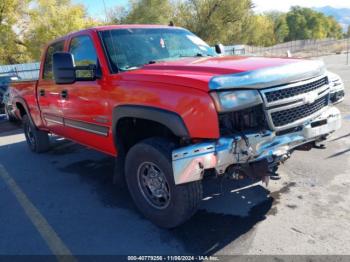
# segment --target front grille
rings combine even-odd
[[[296,121],[304,118],[310,116],[320,110],[324,107],[328,105],[328,95],[325,95],[325,96],[318,99],[313,103],[311,104],[307,104],[300,106],[280,111],[271,113],[271,116],[274,126],[279,127],[292,123]]]
[[[328,84],[328,79],[329,78],[325,77],[313,82],[312,82],[302,85],[288,88],[284,89],[276,90],[268,92],[265,93],[266,99],[269,103],[277,101],[283,99],[289,98],[300,94],[307,93],[311,91],[315,90],[327,84]]]

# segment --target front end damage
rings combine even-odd
[[[254,97],[248,108],[243,108],[241,104],[238,111],[225,109],[230,103],[222,103],[224,110],[219,110],[219,117],[221,136],[218,140],[201,142],[174,150],[172,156],[175,185],[182,184],[202,179],[206,170],[215,170],[217,175],[227,174],[235,178],[239,178],[247,176],[256,180],[261,180],[265,181],[276,172],[278,165],[288,159],[291,153],[296,149],[309,150],[325,140],[332,133],[341,127],[341,115],[339,110],[332,105],[330,94],[330,86],[323,65],[318,64],[318,68],[313,67],[312,71],[307,74],[308,78],[298,80],[298,75],[291,75],[294,82],[282,85],[283,81],[278,79],[275,74],[279,72],[282,77],[283,69],[261,72],[254,72],[248,84],[253,84],[259,95],[258,99]],[[264,83],[259,83],[254,77],[263,75],[273,75],[273,82],[278,85],[271,87],[265,76]],[[226,93],[229,78],[225,76]],[[248,72],[243,78],[249,79]],[[299,75],[304,78],[305,73]],[[215,94],[214,98],[220,96]]]
[[[334,107],[331,107],[318,117],[306,124],[305,123],[299,131],[277,136],[275,131],[268,131],[256,133],[244,133],[231,137],[223,137],[216,141],[201,143],[178,149],[173,151],[173,167],[175,182],[177,185],[202,179],[205,170],[214,168],[218,174],[223,174],[228,171],[233,170],[241,170],[250,176],[262,178],[275,170],[276,166],[280,163],[288,159],[292,151],[298,147],[306,144],[323,141],[331,133],[340,128],[341,124],[341,116],[339,110]],[[320,126],[319,123],[325,123]]]

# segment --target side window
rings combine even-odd
[[[97,65],[97,56],[95,48],[92,41],[90,37],[86,35],[82,36],[79,36],[72,39],[70,46],[70,53],[72,53],[74,57],[75,65],[78,66],[93,65]]]
[[[46,54],[44,65],[43,78],[44,79],[48,80],[53,79],[52,64],[52,57],[55,52],[59,52],[64,50],[64,41],[60,41],[62,42],[58,42],[54,43],[48,47]]]

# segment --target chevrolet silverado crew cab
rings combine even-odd
[[[256,181],[266,181],[270,175],[275,173],[279,164],[287,159],[295,149],[308,150],[316,146],[341,126],[341,114],[330,99],[330,85],[327,72],[322,62],[287,58],[239,57],[221,56],[199,38],[187,30],[177,27],[146,25],[119,25],[93,28],[69,34],[49,44],[43,52],[39,80],[12,83],[10,95],[16,115],[22,119],[27,142],[31,150],[39,153],[49,149],[49,134],[56,134],[107,154],[116,157],[115,181],[121,181],[125,178],[127,187],[137,207],[144,216],[161,227],[171,228],[181,224],[194,214],[202,198],[202,179],[207,173],[238,179],[246,176]]]

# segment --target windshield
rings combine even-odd
[[[211,47],[210,47],[202,40],[187,30],[182,29],[158,28],[141,29],[119,29],[104,31],[100,33],[113,72],[130,70],[139,68],[146,64],[151,64],[160,61],[166,61],[180,59],[184,57],[207,56],[214,56],[215,54]]]

